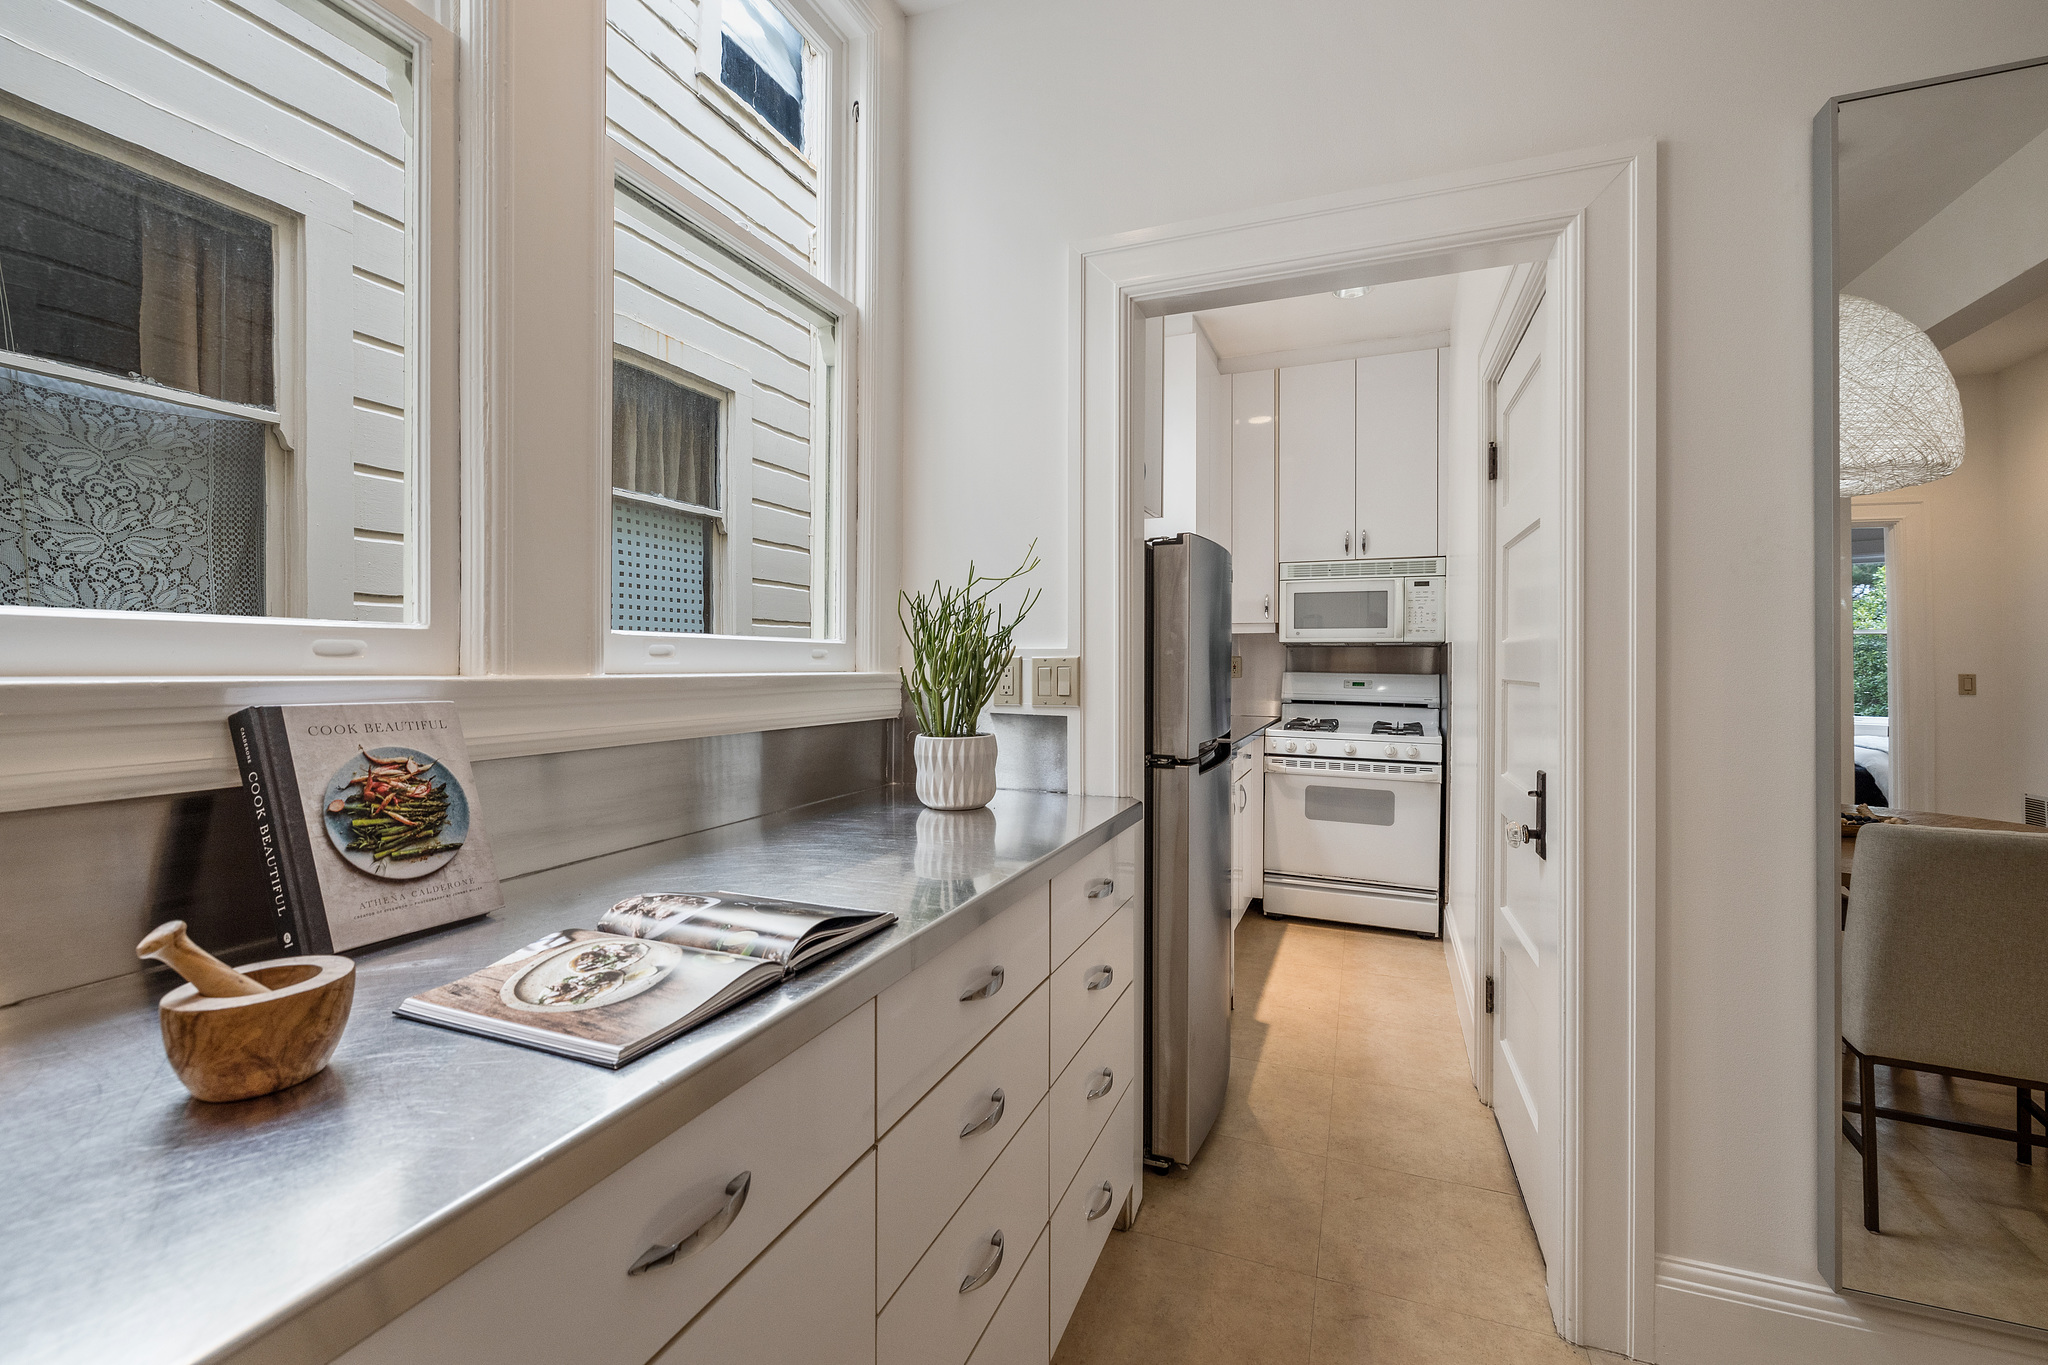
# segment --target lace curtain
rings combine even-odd
[[[0,603],[30,606],[255,615],[265,612],[265,427],[261,423],[0,367]]]
[[[613,363],[614,405],[612,432],[613,486],[705,508],[718,508],[717,474],[719,399],[626,363]]]

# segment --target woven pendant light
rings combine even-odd
[[[1959,393],[1950,371],[1930,338],[1899,313],[1869,300],[1842,293],[1838,303],[1839,371],[1839,465],[1841,494],[1846,497],[1884,492],[1934,481],[1958,470],[1964,459],[1964,429]]]

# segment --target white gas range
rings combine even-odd
[[[1266,908],[1270,913],[1402,929],[1432,937],[1439,932],[1443,782],[1442,679],[1433,675],[1290,673],[1283,674],[1281,723],[1266,732]]]

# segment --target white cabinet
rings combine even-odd
[[[1438,552],[1438,352],[1425,350],[1362,358],[1357,361],[1356,393],[1357,397],[1356,536],[1353,542],[1353,557],[1377,559],[1435,556]]]
[[[1438,552],[1438,351],[1426,350],[1283,368],[1278,371],[1276,544],[1278,561],[1434,557]]]
[[[1352,558],[1356,495],[1356,385],[1358,361],[1344,360],[1278,370],[1277,503],[1276,535],[1278,563]]]
[[[1234,632],[1269,631],[1276,628],[1278,607],[1275,529],[1276,457],[1276,370],[1260,370],[1230,375],[1233,514],[1232,533],[1233,579],[1232,616]]]
[[[857,1273],[873,1263],[876,1222],[875,1156],[871,1153],[850,1171],[653,1361],[650,1365],[875,1365],[875,1330],[870,1276]]]
[[[1235,757],[1232,766],[1231,818],[1231,908],[1233,929],[1245,912],[1251,900],[1263,896],[1263,824],[1264,784],[1262,742],[1257,741]]]
[[[1214,348],[1191,314],[1180,314],[1164,319],[1159,428],[1161,479],[1159,502],[1148,504],[1147,539],[1192,532],[1233,548],[1231,377],[1221,372]]]

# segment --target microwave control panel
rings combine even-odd
[[[1405,640],[1421,642],[1441,641],[1445,638],[1443,578],[1436,578],[1408,580],[1405,596],[1405,628],[1403,633]]]

